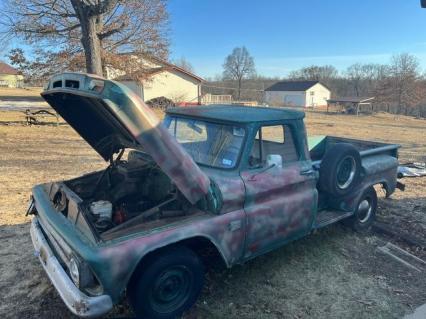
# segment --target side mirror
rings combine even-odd
[[[266,165],[269,166],[273,165],[277,167],[282,168],[282,164],[283,160],[282,161],[282,156],[277,154],[268,154],[266,160]]]

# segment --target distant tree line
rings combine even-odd
[[[224,65],[224,72],[222,76],[211,79],[203,86],[203,93],[220,94],[231,94],[235,100],[250,100],[264,103],[264,90],[275,82],[283,80],[319,80],[330,89],[333,97],[354,97],[374,97],[373,111],[384,111],[392,113],[426,117],[426,76],[421,71],[418,59],[414,56],[406,53],[393,55],[388,64],[356,63],[340,73],[333,65],[318,66],[314,65],[290,72],[287,77],[279,78],[264,77],[253,72],[248,73],[239,81],[235,78],[227,76],[227,58]],[[251,65],[254,71],[254,60]]]

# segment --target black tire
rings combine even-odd
[[[204,267],[197,255],[191,250],[183,246],[179,246],[166,249],[144,261],[141,268],[136,275],[132,277],[131,281],[128,288],[128,298],[137,318],[162,319],[178,317],[195,303],[202,289],[204,282]]]
[[[348,194],[359,185],[361,176],[361,158],[357,149],[350,144],[344,143],[338,143],[331,147],[326,153],[321,163],[319,181],[319,188],[323,191],[331,195],[338,197],[344,196]]]
[[[368,231],[371,227],[375,219],[377,208],[377,195],[375,189],[372,187],[370,187],[365,190],[357,204],[356,209],[354,215],[349,218],[344,220],[344,224],[350,227],[354,230],[358,232],[364,232]]]

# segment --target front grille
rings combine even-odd
[[[49,227],[46,227],[43,221],[39,219],[38,221],[39,221],[40,228],[46,239],[52,251],[57,258],[61,265],[66,269],[68,269],[68,267],[70,256],[68,252],[67,254],[67,250],[70,251],[69,247],[65,247],[65,243],[61,244],[57,238],[60,238],[59,235],[54,236],[50,231],[49,233]]]

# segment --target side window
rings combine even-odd
[[[280,155],[282,160],[282,165],[284,165],[291,162],[298,161],[299,157],[290,127],[286,125],[280,125],[278,126],[263,126],[257,132],[249,158],[249,166],[254,168],[264,166],[267,162],[268,158],[271,158],[271,155]]]

